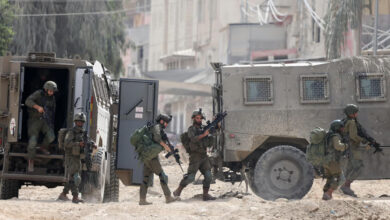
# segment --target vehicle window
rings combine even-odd
[[[385,80],[384,75],[380,73],[376,74],[377,73],[374,73],[370,74],[358,75],[357,80],[358,97],[358,101],[381,101],[386,100],[385,93]]]
[[[264,76],[260,77],[249,77],[245,78],[245,85],[244,83],[245,91],[245,104],[268,104],[273,103],[273,95],[272,78],[267,76],[263,77]]]
[[[304,103],[321,103],[328,102],[329,100],[329,90],[328,79],[327,75],[322,74],[320,75],[305,75],[301,76],[301,102]]]

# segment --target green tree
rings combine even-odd
[[[341,48],[343,47],[345,39],[345,35],[349,29],[356,29],[361,28],[363,1],[364,0],[330,0],[329,3],[326,17],[325,18],[326,24],[325,37],[325,41],[327,58],[332,59],[339,58],[341,55]]]
[[[16,20],[14,28],[16,33],[12,46],[12,52],[19,55],[24,55],[32,51],[56,52],[58,57],[73,57],[78,54],[84,59],[93,61],[98,60],[104,63],[113,73],[118,74],[123,70],[123,64],[120,55],[122,50],[126,49],[125,38],[124,25],[123,21],[124,13],[110,13],[112,12],[123,9],[122,2],[109,0],[105,1],[61,1],[49,0],[47,1],[34,1],[30,2],[22,1],[16,3],[22,14],[48,14],[51,16],[30,16],[20,17]],[[69,15],[53,16],[49,14],[65,14]],[[109,13],[100,13],[96,14],[87,12],[111,12]]]
[[[9,4],[8,0],[0,0],[0,56],[5,54],[4,53],[6,52],[9,45],[12,40],[13,34],[12,27],[12,23],[14,18],[14,14],[13,7]]]

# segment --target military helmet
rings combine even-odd
[[[344,122],[343,124],[342,120],[335,120],[331,122],[330,126],[330,130],[334,132],[338,132],[343,126],[344,128]]]
[[[46,81],[43,86],[44,89],[47,90],[58,91],[57,86],[57,84],[53,81]]]
[[[74,120],[75,122],[78,121],[86,122],[86,117],[84,113],[83,112],[79,112],[81,113],[77,113],[74,117]]]
[[[192,117],[192,119],[196,117],[194,116],[201,115],[202,117],[202,119],[206,119],[203,113],[202,114],[202,109],[201,108],[198,110],[193,111],[191,119]]]
[[[156,122],[160,122],[160,120],[162,120],[167,123],[170,123],[171,119],[172,121],[172,116],[170,115],[163,114],[159,114],[156,119]]]
[[[348,104],[344,109],[344,113],[348,116],[352,114],[354,114],[358,112],[359,110],[358,106],[357,106],[353,104]]]

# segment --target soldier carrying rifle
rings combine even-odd
[[[42,146],[38,149],[44,154],[51,154],[48,150],[48,145],[55,140],[54,129],[54,115],[56,107],[56,101],[54,95],[54,93],[58,91],[56,83],[52,81],[48,81],[44,83],[43,90],[38,90],[33,93],[26,99],[25,103],[28,108],[28,132],[29,140],[27,149],[28,153],[28,171],[33,173],[34,169],[34,160],[36,153],[36,148],[40,133],[44,135]]]

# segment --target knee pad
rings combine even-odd
[[[79,173],[75,173],[73,176],[73,180],[75,185],[78,186],[80,185],[81,181],[81,175],[80,177]]]
[[[209,171],[207,171],[202,175],[204,175],[204,179],[205,183],[209,183],[208,184],[212,182],[212,176],[211,171],[207,170]]]
[[[159,175],[160,181],[161,183],[168,184],[168,176],[163,172],[162,171]]]

